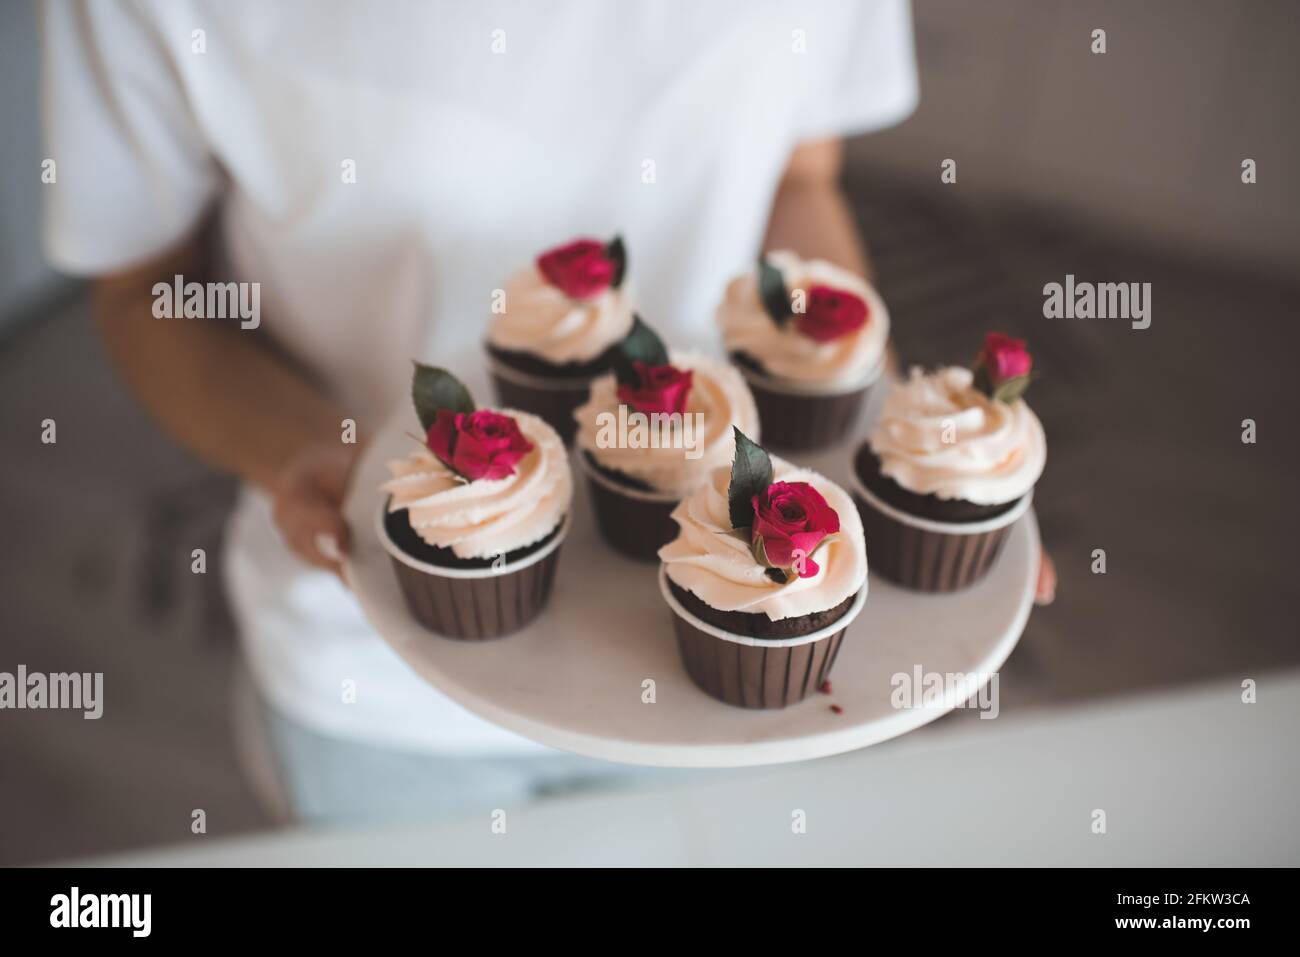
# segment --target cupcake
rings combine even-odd
[[[880,420],[854,458],[855,499],[872,546],[873,569],[895,582],[920,591],[941,592],[963,588],[979,580],[992,567],[1014,523],[1027,510],[1047,456],[1043,427],[1021,396],[1031,379],[1032,360],[1022,341],[991,332],[973,368],[947,367],[928,373],[917,367],[887,396]]]
[[[637,317],[631,333],[620,346],[615,359],[615,372],[593,381],[587,402],[575,411],[580,464],[587,475],[598,524],[605,540],[620,553],[650,562],[676,532],[671,516],[675,504],[705,481],[713,469],[732,460],[733,450],[732,426],[757,433],[758,419],[754,401],[742,378],[730,365],[691,353],[673,353],[671,357],[656,334]]]
[[[509,278],[499,302],[495,300],[486,338],[490,372],[500,405],[518,408],[540,416],[570,444],[574,430],[573,411],[586,397],[592,380],[611,369],[616,346],[631,330],[633,315],[625,285],[626,257],[623,241],[618,237],[607,243],[591,239],[579,239],[541,254],[535,262]]]
[[[788,450],[806,450],[828,446],[843,438],[855,423],[871,386],[880,375],[889,333],[889,316],[883,300],[864,279],[822,260],[800,260],[794,253],[777,251],[760,258],[755,272],[732,280],[715,315],[728,353],[742,370],[755,396],[767,445]]]
[[[566,449],[556,432],[539,417],[520,411],[477,409],[464,386],[445,370],[416,364],[412,393],[419,419],[426,438],[410,455],[387,463],[391,478],[380,487],[388,496],[377,518],[378,537],[391,558],[409,611],[423,626],[448,638],[476,640],[503,636],[524,627],[542,611],[549,598],[568,521],[573,488]]]
[[[800,701],[827,680],[846,631],[864,605],[867,592],[867,563],[863,530],[849,494],[821,475],[772,457],[736,429],[734,464],[715,469],[708,481],[677,506],[671,517],[681,529],[675,539],[660,550],[660,588],[673,614],[677,644],[688,675],[703,691],[729,704],[752,708],[780,708]]]

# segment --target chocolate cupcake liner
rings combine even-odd
[[[606,542],[617,551],[629,557],[644,561],[658,561],[658,549],[675,538],[678,530],[670,515],[680,500],[676,495],[638,490],[621,485],[601,473],[591,464],[585,452],[578,456],[582,470],[586,474],[599,529]]]
[[[855,474],[853,478],[853,498],[860,514],[867,544],[871,571],[907,588],[932,593],[954,591],[974,585],[992,568],[1014,524],[1027,510],[1032,500],[1032,490],[1007,512],[989,519],[966,523],[941,522],[910,515],[884,502],[870,491]]]
[[[830,673],[847,630],[864,606],[867,592],[865,584],[846,613],[830,625],[806,635],[784,639],[760,639],[728,632],[701,620],[683,607],[669,589],[666,566],[660,565],[659,578],[660,590],[673,613],[676,638],[683,664],[690,678],[702,691],[727,704],[752,709],[779,709],[798,703],[822,685]]]
[[[566,445],[571,445],[577,429],[574,411],[588,399],[592,378],[550,378],[529,374],[513,368],[488,354],[487,363],[499,405],[506,408],[513,408],[534,414],[541,418],[558,433]]]
[[[883,360],[866,381],[847,390],[837,391],[816,390],[766,376],[742,364],[736,364],[746,380],[755,399],[762,428],[763,444],[779,450],[799,452],[822,448],[835,444],[850,433],[866,403],[869,392],[879,378],[883,365]]]
[[[455,568],[433,565],[411,557],[392,541],[385,527],[384,518],[387,502],[381,505],[376,525],[379,540],[390,556],[407,606],[414,618],[427,629],[447,638],[459,640],[484,640],[506,636],[524,627],[540,614],[549,600],[559,560],[560,547],[569,529],[570,519],[567,514],[554,537],[541,548],[499,568]]]

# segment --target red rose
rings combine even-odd
[[[1031,355],[1026,351],[1024,340],[1018,340],[996,332],[987,334],[980,360],[994,388],[1009,380],[1030,374],[1033,364]]]
[[[685,413],[693,376],[692,371],[679,369],[669,364],[651,367],[641,360],[635,360],[632,365],[640,380],[638,386],[618,385],[617,396],[621,402],[644,414],[663,413]]]
[[[797,316],[796,327],[800,333],[818,342],[829,342],[858,330],[868,322],[869,310],[865,301],[852,293],[821,285],[808,289],[805,312]]]
[[[752,503],[755,516],[751,536],[756,547],[760,546],[769,566],[794,569],[800,577],[812,577],[820,568],[811,558],[812,553],[827,536],[840,530],[838,514],[810,484],[802,482],[773,482],[762,494],[753,496]]]
[[[537,267],[547,282],[563,291],[569,297],[575,299],[586,299],[594,297],[612,284],[617,270],[616,262],[607,256],[606,244],[590,239],[580,239],[545,252],[536,261]]]
[[[471,413],[458,413],[445,409],[439,409],[426,437],[427,446],[442,462],[467,479],[502,479],[514,474],[516,464],[534,447],[520,431],[514,418],[482,408]]]

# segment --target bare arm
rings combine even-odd
[[[773,204],[764,241],[764,250],[787,248],[805,257],[825,259],[871,280],[872,274],[866,251],[839,183],[843,158],[843,143],[838,138],[800,144],[792,153]]]
[[[94,281],[93,315],[113,363],[141,405],[165,431],[204,462],[262,487],[274,497],[277,523],[291,546],[308,562],[334,568],[333,560],[315,542],[320,533],[332,536],[339,549],[347,548],[347,534],[338,512],[355,448],[340,442],[341,410],[265,344],[264,333],[206,319],[158,319],[153,316],[153,285],[181,274],[188,281],[206,279],[202,242],[196,236],[154,260]]]
[[[874,276],[864,243],[857,229],[840,183],[843,161],[843,140],[831,139],[799,144],[792,153],[770,211],[763,250],[788,249],[803,257],[825,259],[873,282]],[[898,362],[892,342],[887,346],[886,369],[892,375],[897,374]]]

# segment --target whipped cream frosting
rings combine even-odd
[[[535,448],[516,464],[514,474],[502,479],[465,481],[423,446],[405,457],[386,463],[392,477],[380,487],[390,495],[389,512],[408,508],[411,527],[430,546],[449,548],[459,558],[490,558],[530,545],[546,537],[562,520],[569,509],[572,496],[572,482],[566,447],[552,428],[535,415],[511,410],[498,410],[511,417]]]
[[[730,465],[715,469],[705,484],[677,505],[672,516],[681,528],[678,537],[658,551],[670,579],[717,610],[766,614],[771,621],[802,616],[832,609],[866,586],[867,564],[863,530],[857,510],[849,495],[825,477],[772,456],[775,481],[805,482],[813,486],[839,515],[840,532],[824,541],[811,556],[819,565],[818,573],[780,585],[769,578],[750,552],[750,543],[731,531],[728,498]]]
[[[492,316],[487,331],[488,343],[500,349],[532,354],[554,364],[589,361],[626,336],[632,327],[633,313],[629,285],[626,281],[617,289],[610,287],[589,300],[572,300],[563,291],[547,282],[534,264],[514,274],[506,283],[504,312]]]
[[[906,381],[896,385],[886,398],[881,416],[868,440],[873,451],[881,460],[882,472],[910,492],[993,506],[1014,501],[1031,490],[1044,469],[1046,458],[1046,442],[1042,425],[1022,398],[1009,404],[991,399],[973,386],[974,373],[965,367],[948,367],[929,373],[915,366]]]
[[[869,381],[881,363],[888,338],[890,321],[886,306],[876,290],[859,277],[824,260],[803,260],[790,251],[777,251],[766,254],[767,261],[781,272],[788,292],[822,285],[858,295],[868,306],[868,320],[861,329],[825,344],[799,333],[793,319],[780,325],[770,317],[761,300],[756,269],[731,281],[715,314],[728,352],[743,352],[761,364],[771,376],[797,382],[804,387],[831,391]]]
[[[593,381],[588,401],[573,413],[579,425],[576,440],[579,448],[590,453],[597,463],[639,480],[657,490],[680,498],[702,484],[713,469],[734,459],[734,425],[757,442],[759,435],[758,413],[750,390],[734,366],[698,354],[673,352],[669,359],[674,366],[694,372],[685,415],[690,418],[690,429],[695,430],[695,413],[703,413],[703,433],[690,431],[694,452],[682,447],[632,448],[623,442],[603,443],[600,413],[607,412],[618,418],[620,404],[615,376],[611,373]]]

